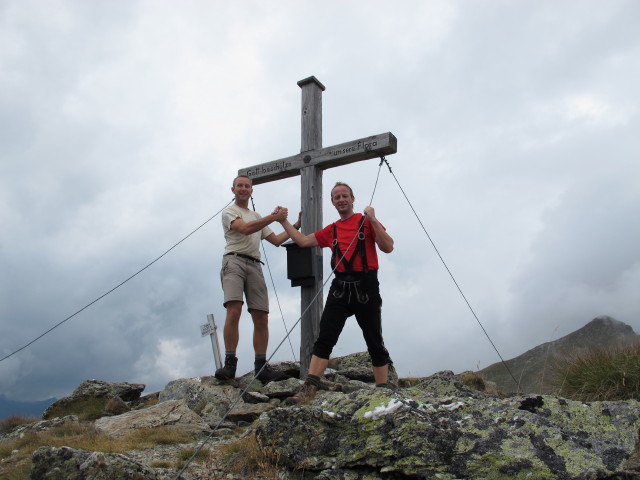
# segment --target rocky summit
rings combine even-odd
[[[177,379],[155,395],[157,402],[141,402],[141,385],[111,384],[95,380],[84,382],[71,397],[52,407],[43,421],[18,427],[0,436],[0,444],[62,424],[77,424],[77,415],[62,415],[64,408],[82,404],[83,397],[105,399],[105,404],[119,407],[105,410],[90,421],[96,433],[119,441],[134,431],[164,426],[191,433],[194,442],[178,445],[159,444],[151,448],[115,454],[64,447],[42,446],[32,453],[31,480],[50,479],[223,479],[276,478],[281,480],[472,479],[556,479],[569,480],[640,479],[640,453],[639,449],[640,404],[636,401],[582,403],[548,395],[509,395],[488,393],[481,378],[470,372],[456,375],[447,370],[426,378],[394,379],[398,388],[374,388],[368,356],[362,353],[332,360],[326,381],[310,405],[287,406],[283,401],[299,389],[295,363],[273,365],[292,378],[263,385],[249,375],[224,383],[212,377]],[[273,462],[272,477],[232,473],[212,455],[207,460],[188,463],[179,476],[179,467],[167,460],[183,449],[205,447],[210,452],[250,437]],[[241,449],[237,455],[250,455]],[[51,418],[55,411],[62,416]]]
[[[303,471],[309,475],[290,478],[342,479],[406,479],[410,478],[457,479],[587,479],[640,478],[636,456],[640,411],[638,402],[608,402],[585,404],[548,396],[516,396],[500,398],[467,388],[461,378],[450,372],[441,372],[410,387],[393,391],[385,389],[363,389],[347,394],[328,392],[319,395],[311,406],[298,408],[277,408],[260,418],[256,424],[257,437],[265,448],[271,448],[291,471]]]

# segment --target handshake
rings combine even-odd
[[[286,207],[278,206],[276,206],[272,213],[275,217],[275,221],[277,221],[281,223],[287,219],[288,214],[288,210]]]
[[[288,214],[288,210],[286,207],[276,206],[271,215],[275,216],[274,220],[280,223],[282,223],[287,220]],[[297,223],[293,224],[294,228],[299,229],[301,224],[302,211],[299,212]]]

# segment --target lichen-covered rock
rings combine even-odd
[[[47,431],[59,427],[73,425],[77,425],[79,422],[78,416],[67,416],[60,418],[55,418],[51,420],[41,420],[36,422],[19,425],[6,432],[0,433],[0,442],[6,441],[22,437],[28,433],[38,433]]]
[[[259,392],[270,398],[283,398],[294,395],[300,388],[303,383],[301,380],[294,378],[290,378],[285,380],[276,382],[270,382],[261,388]]]
[[[347,469],[331,468],[319,472],[279,470],[277,480],[390,480],[390,475],[380,474],[377,470],[362,468],[356,471]],[[407,477],[400,477],[403,479],[409,478]],[[396,476],[394,479],[401,478]]]
[[[116,479],[127,480],[154,480],[158,477],[154,472],[137,463],[123,455],[97,452],[93,452],[65,447],[39,447],[33,454],[30,480],[112,480]]]
[[[145,384],[135,384],[127,382],[108,382],[94,379],[83,381],[74,391],[72,396],[76,396],[113,397],[118,397],[124,401],[132,401],[138,399],[145,388]]]
[[[250,423],[257,419],[261,414],[274,408],[275,408],[275,405],[268,403],[246,404],[234,406],[227,415],[227,419],[232,422],[238,423],[241,422]]]
[[[263,447],[274,451],[283,466],[317,473],[340,470],[354,474],[366,471],[381,478],[495,479],[508,478],[582,480],[638,478],[626,460],[635,452],[640,424],[640,405],[637,401],[581,403],[548,396],[498,398],[466,388],[449,372],[442,373],[397,393],[387,389],[363,389],[352,393],[322,392],[310,406],[277,408],[262,415],[257,423],[257,437]],[[352,478],[329,476],[325,478]]]
[[[329,363],[329,367],[336,371],[335,373],[342,375],[351,379],[358,380],[365,382],[373,382],[374,380],[372,366],[369,354],[366,352],[360,352],[341,357],[332,358]]]
[[[331,370],[327,375],[328,379],[341,383],[340,377],[361,382],[371,383],[375,382],[370,355],[366,352],[358,352],[341,357],[337,357],[330,359],[329,364]],[[395,369],[391,366],[389,370],[389,382],[396,384],[398,379]]]
[[[61,399],[53,403],[47,408],[43,414],[43,419],[47,420],[62,416],[75,414],[78,415],[81,411],[86,410],[86,405],[93,400],[98,400],[98,403],[104,406],[109,399],[118,399],[124,402],[132,402],[138,400],[145,387],[145,384],[134,384],[126,382],[113,383],[93,379],[95,380],[85,380],[78,386],[70,396]]]
[[[189,408],[196,411],[200,410],[207,404],[214,404],[218,413],[223,414],[232,402],[238,400],[241,390],[229,384],[222,384],[213,378],[213,380],[198,378],[183,378],[169,382],[159,394],[159,401],[164,402],[174,400],[184,400]]]

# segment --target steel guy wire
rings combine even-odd
[[[467,299],[458,283],[443,258],[431,237],[427,231],[397,178],[393,172],[388,162],[384,156],[382,156],[380,161],[385,163],[409,205],[438,256],[462,297],[475,319],[494,349],[516,385],[520,385],[517,381],[494,343],[473,309],[470,303]]]
[[[279,299],[276,286],[271,270],[270,265],[264,244],[261,240],[261,246],[267,268],[271,282],[278,307],[285,330],[286,332],[288,328],[284,316]],[[294,361],[297,361],[293,346],[289,338],[289,342],[293,357]],[[254,212],[256,211],[253,196],[251,196],[251,201]]]
[[[288,327],[285,321],[284,315],[282,309],[277,291],[275,282],[272,273],[264,245],[265,244],[261,243],[262,250],[265,258],[265,261],[271,282],[282,320],[286,332]],[[289,343],[292,353],[294,361],[297,361],[293,346],[289,338]]]
[[[155,259],[120,283],[106,292],[77,311],[56,324],[29,342],[16,350],[0,359],[1,362],[7,359],[25,349],[49,333],[102,299],[141,273],[161,259],[179,245],[203,227],[224,210],[229,205],[234,201],[232,200],[225,205],[225,206],[195,229],[176,243],[171,247]]]

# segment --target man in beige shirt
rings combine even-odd
[[[287,208],[276,207],[270,215],[263,217],[248,208],[248,203],[253,191],[251,178],[245,176],[239,176],[234,179],[232,189],[236,201],[222,212],[222,223],[226,244],[222,263],[221,276],[226,314],[223,334],[225,346],[225,365],[214,372],[217,379],[228,380],[235,378],[237,363],[236,350],[239,340],[239,323],[243,304],[245,299],[254,324],[253,343],[255,354],[255,372],[258,379],[264,383],[269,381],[284,379],[283,375],[273,371],[266,361],[269,335],[268,326],[268,316],[269,308],[268,293],[262,270],[260,256],[260,242],[263,238],[277,247],[290,238],[286,231],[276,235],[269,226],[272,222],[287,219]],[[300,218],[294,227],[299,228]]]

